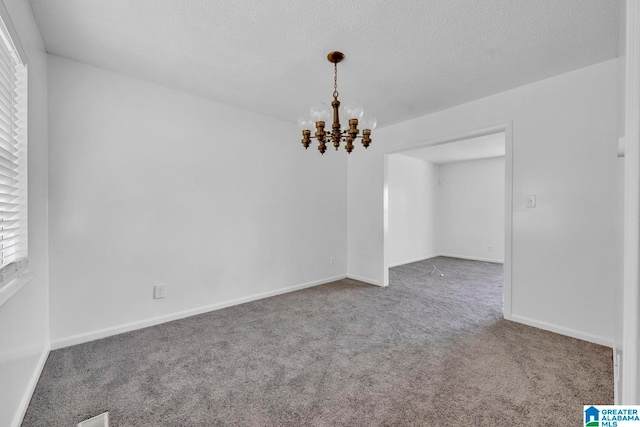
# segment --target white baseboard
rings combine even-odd
[[[340,275],[297,285],[265,292],[218,303],[195,308],[139,321],[106,328],[66,337],[56,339],[51,342],[52,349],[58,349],[103,338],[176,320],[245,303],[278,295],[317,286],[346,278],[346,275]]]
[[[465,255],[449,254],[440,253],[442,254],[436,255],[438,256],[456,258],[469,260],[476,261],[480,261],[487,262],[504,264],[504,259],[498,259],[482,257],[469,256]]]
[[[422,256],[417,258],[406,260],[401,262],[397,262],[391,263],[387,268],[391,268],[415,262],[423,261],[432,258],[439,256],[439,254],[431,254],[433,255]]]
[[[372,279],[359,276],[351,274],[347,274],[347,278],[348,278],[366,283],[377,286],[381,287],[383,286],[381,282],[377,280]]]
[[[505,315],[505,319],[530,326],[567,336],[579,339],[601,345],[612,348],[614,343],[612,339],[607,338],[579,331],[548,323],[535,320],[517,315],[511,315],[508,319]]]
[[[47,343],[44,348],[29,381],[27,388],[18,408],[17,409],[13,421],[12,426],[17,427],[21,425],[36,387],[41,375],[52,347]]]

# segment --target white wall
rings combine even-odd
[[[389,260],[390,265],[399,265],[431,257],[437,255],[438,204],[437,200],[439,167],[431,163],[399,154],[388,157],[389,221],[389,240],[387,249],[390,255]]]
[[[51,330],[54,347],[64,346],[289,289],[346,275],[346,155],[342,152],[329,151],[322,157],[315,149],[303,150],[298,129],[293,125],[59,57],[49,55],[50,154]],[[152,300],[152,285],[166,283],[166,300]],[[330,266],[329,257],[335,257],[335,266]]]
[[[0,426],[19,425],[49,351],[48,295],[49,289],[47,199],[47,66],[43,43],[28,2],[21,0],[4,0],[8,12],[28,57],[28,202],[29,269],[37,275],[0,308]]]
[[[383,281],[383,153],[445,136],[509,122],[513,123],[513,192],[512,311],[509,318],[593,341],[612,344],[614,299],[612,289],[618,286],[611,273],[617,266],[614,249],[619,243],[615,233],[616,199],[617,102],[616,97],[617,60],[611,60],[376,131],[366,156],[351,156],[348,161],[348,274],[380,285]],[[538,208],[525,208],[525,197],[528,193],[537,195]],[[597,310],[585,309],[592,306],[597,300]]]
[[[505,158],[497,158],[459,162],[441,165],[438,207],[439,219],[439,230],[438,253],[447,256],[496,262],[504,262],[505,224],[504,210],[505,192]]]

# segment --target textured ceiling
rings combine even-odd
[[[499,133],[487,135],[463,140],[405,151],[400,154],[436,164],[444,164],[465,161],[492,158],[504,156],[506,151],[505,142],[505,135],[503,131]]]
[[[292,0],[234,0],[30,0],[48,52],[284,120],[294,121],[317,101],[330,102],[333,82],[332,66],[325,58],[330,50],[341,50],[347,57],[339,66],[339,89],[343,103],[356,100],[378,117],[379,125],[388,125],[616,57],[617,49],[618,2],[613,0],[412,0],[395,1],[351,0],[296,1]]]

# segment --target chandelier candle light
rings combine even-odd
[[[337,82],[337,65],[344,57],[343,53],[335,51],[328,54],[327,59],[334,64],[334,85],[333,100],[331,104],[333,111],[333,118],[332,129],[329,133],[324,130],[326,121],[331,117],[331,109],[326,104],[318,103],[311,108],[310,113],[301,117],[298,121],[303,137],[301,143],[307,149],[311,142],[311,129],[315,126],[315,137],[319,143],[318,149],[322,155],[326,152],[326,142],[331,141],[337,151],[341,142],[346,142],[345,149],[349,154],[354,148],[353,142],[359,137],[365,149],[371,144],[371,130],[376,128],[377,120],[372,116],[363,119],[364,111],[359,104],[345,105],[342,111],[349,119],[349,129],[342,131],[339,117],[341,103],[338,99]],[[364,128],[361,136],[358,127],[359,122]]]

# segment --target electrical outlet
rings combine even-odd
[[[335,260],[335,258],[334,257],[330,257],[329,260],[329,264],[330,266],[334,266]]]
[[[154,285],[154,299],[160,299],[165,298],[165,295],[166,287],[164,284]]]
[[[492,246],[488,246],[488,251],[491,252],[492,250]]]

